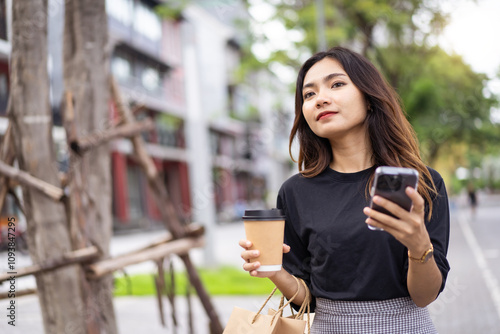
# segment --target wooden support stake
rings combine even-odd
[[[156,290],[156,294],[159,310],[160,316],[160,320],[163,327],[165,327],[166,326],[163,307],[162,292],[164,288],[164,280],[163,263],[163,259],[160,259],[155,262],[157,262],[158,270],[158,275],[154,277],[155,286]]]
[[[144,142],[142,137],[136,135],[131,138],[132,143],[139,159],[148,179],[154,179],[157,177],[158,173],[154,164],[152,160],[148,155],[146,150],[144,146]],[[135,120],[128,106],[126,105],[121,96],[118,85],[115,80],[111,77],[111,92],[112,98],[118,111],[120,116],[123,121],[123,124],[131,124],[135,122]]]
[[[112,128],[106,131],[100,131],[96,133],[90,135],[77,141],[71,143],[71,148],[76,153],[80,155],[91,149],[108,142],[116,138],[121,137],[131,137],[146,131],[150,131],[154,129],[155,125],[151,118],[144,119],[144,121],[132,124],[128,124],[114,128]]]
[[[165,231],[165,235],[160,237],[149,244],[135,250],[118,255],[114,257],[114,259],[123,258],[127,258],[130,256],[134,256],[135,254],[143,252],[145,250],[153,248],[160,245],[165,244],[175,239],[173,237],[170,233],[166,232]],[[204,226],[194,223],[186,226],[186,237],[196,238],[203,236],[205,230]]]
[[[175,277],[175,272],[173,263],[170,258],[169,261],[169,276],[170,274],[168,288],[164,290],[166,293],[171,306],[171,316],[173,324],[177,327],[178,325],[177,317],[177,313],[175,299],[176,282]]]
[[[192,308],[193,310],[193,308],[191,300],[191,285],[189,281],[186,285],[186,292],[187,310],[188,308],[187,315],[187,319],[189,330],[189,334],[194,334],[193,315]]]
[[[204,242],[203,238],[184,238],[169,242],[169,243],[161,245],[148,249],[146,249],[141,252],[130,255],[126,257],[111,258],[90,264],[86,269],[87,271],[87,276],[91,279],[96,279],[130,265],[139,263],[150,260],[157,260],[171,254],[186,254],[190,249],[203,246]]]
[[[18,297],[37,293],[37,290],[34,288],[26,288],[28,289],[17,290],[15,291],[15,295],[16,299]],[[12,300],[12,295],[11,297],[9,291],[5,291],[7,292],[1,292],[0,295],[0,300],[2,299],[6,299],[8,298]]]
[[[215,309],[212,305],[209,296],[205,290],[203,289],[200,290],[198,287],[203,286],[199,276],[197,273],[195,268],[191,261],[190,257],[186,254],[180,256],[184,263],[188,274],[191,285],[195,288],[202,304],[205,309],[210,320],[210,332],[220,334],[224,331],[219,321]],[[201,297],[200,293],[204,293],[205,295]]]
[[[87,262],[92,260],[98,257],[100,253],[97,247],[92,246],[90,247],[81,249],[69,252],[60,258],[52,259],[47,260],[42,263],[36,264],[31,266],[25,267],[18,269],[15,275],[16,278],[24,276],[36,274],[57,269],[61,267],[73,264]],[[14,275],[6,273],[0,273],[0,283],[4,281],[8,280]]]
[[[60,201],[64,196],[64,190],[44,181],[34,177],[26,172],[13,167],[1,161],[0,162],[0,173],[8,177],[16,180],[20,183],[26,186],[36,189],[40,191],[49,197],[56,201]]]

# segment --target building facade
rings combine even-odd
[[[106,0],[111,58],[111,72],[121,89],[122,95],[139,120],[149,116],[155,121],[155,129],[143,134],[148,152],[154,161],[182,220],[199,222],[208,226],[239,219],[244,209],[274,206],[274,195],[284,178],[288,176],[290,166],[285,143],[289,133],[280,128],[287,121],[290,109],[283,105],[276,108],[276,101],[293,101],[282,84],[268,72],[256,73],[242,82],[237,80],[235,74],[241,61],[241,32],[231,22],[231,16],[237,14],[244,19],[246,14],[243,6],[231,8],[209,7],[194,3],[183,9],[182,13],[169,17],[158,16],[157,7],[164,2],[149,0]],[[112,160],[114,226],[116,230],[161,226],[159,211],[148,190],[146,178],[134,158],[131,142],[125,138],[111,142]],[[64,18],[64,1],[49,0],[49,66],[52,106],[54,113],[54,136],[58,159],[62,170],[67,167],[67,152],[59,107],[64,90],[62,70],[62,42]],[[4,133],[8,123],[5,112],[8,96],[8,61],[10,53],[9,33],[11,0],[0,0],[0,136]],[[110,102],[110,118],[118,118],[114,105]]]

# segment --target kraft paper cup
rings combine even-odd
[[[250,250],[259,250],[261,255],[250,262],[260,261],[261,265],[256,271],[279,271],[282,267],[285,218],[281,210],[275,209],[270,210],[246,210],[243,218],[246,236],[247,240],[250,240],[253,244]]]

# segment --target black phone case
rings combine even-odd
[[[377,168],[371,193],[372,198],[376,195],[383,197],[395,203],[407,211],[411,211],[412,202],[410,198],[406,195],[405,190],[407,186],[417,189],[418,181],[418,172],[414,169],[399,167],[388,167],[385,166]],[[391,188],[391,186],[381,186],[381,183],[388,181],[387,179],[399,177],[401,183],[397,190],[386,188]],[[372,209],[376,210],[396,218],[392,213],[381,207],[371,201],[370,205]]]

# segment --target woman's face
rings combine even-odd
[[[302,111],[306,121],[311,129],[317,136],[333,140],[340,139],[348,135],[353,135],[357,136],[366,134],[366,126],[364,122],[367,115],[367,105],[366,100],[361,92],[352,82],[338,61],[328,57],[319,61],[311,67],[305,76],[303,86],[303,100]]]

